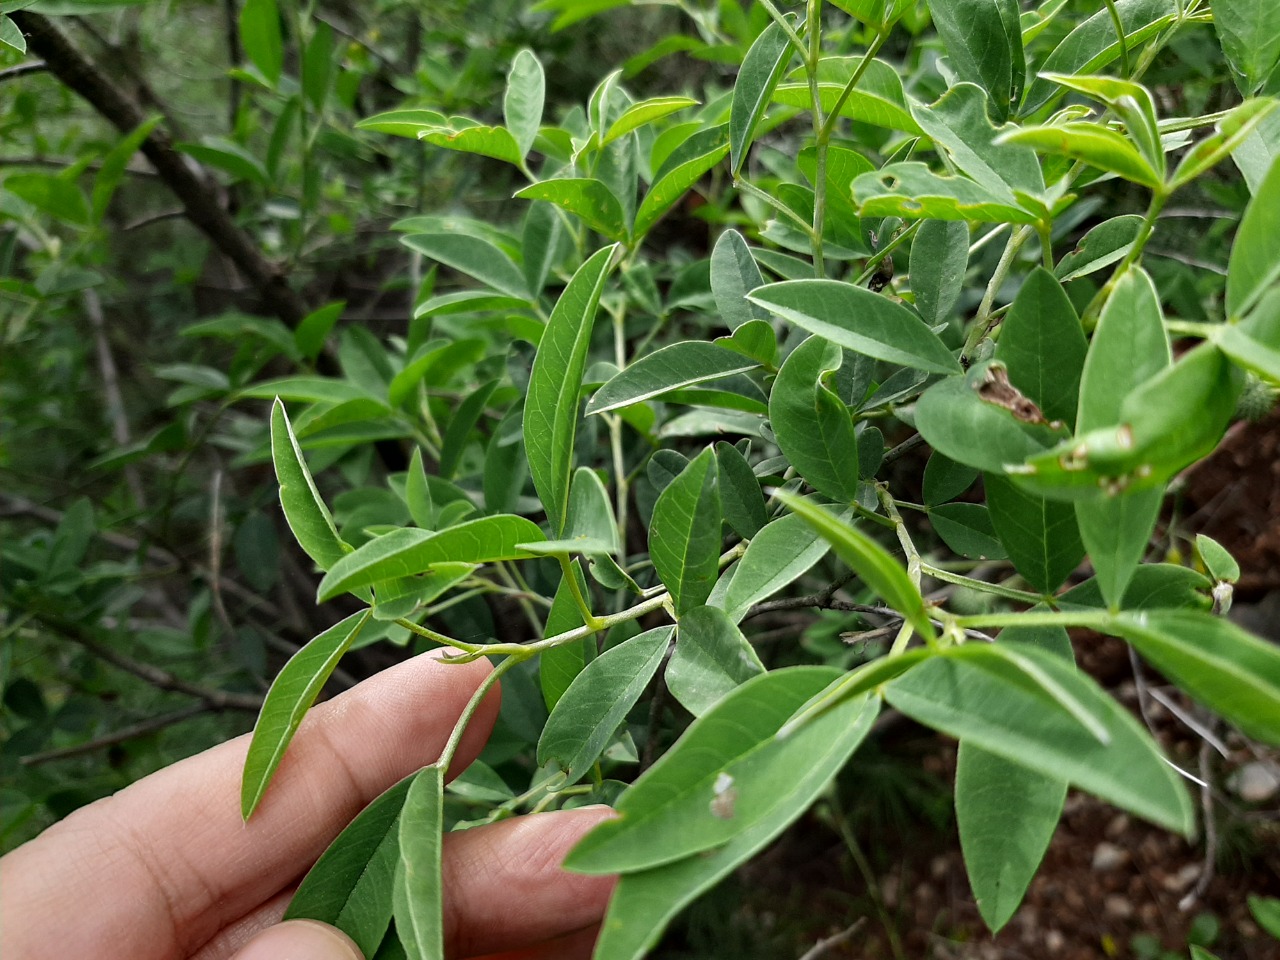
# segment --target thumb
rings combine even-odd
[[[259,933],[234,955],[233,960],[364,960],[360,951],[352,940],[336,928],[315,920],[289,920],[271,927]]]

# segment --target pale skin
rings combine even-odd
[[[279,922],[298,881],[334,837],[364,806],[391,785],[438,757],[461,710],[489,671],[487,662],[445,665],[427,654],[396,666],[312,710],[304,720],[261,806],[246,825],[239,813],[240,774],[249,738],[240,737],[163,770],[108,798],[83,808],[0,860],[0,957],[11,960],[77,957],[140,960],[357,960],[361,955],[339,930],[312,921]],[[446,954],[452,958],[587,959],[614,879],[568,874],[558,866],[577,839],[611,812],[606,808],[586,808],[517,818],[447,836],[443,862]],[[451,773],[459,772],[480,752],[496,717],[500,698],[496,689],[482,702],[463,737]]]

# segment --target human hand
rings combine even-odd
[[[7,960],[118,957],[134,960],[266,960],[359,960],[359,952],[337,930],[308,920],[278,924],[300,878],[342,828],[383,790],[438,757],[459,714],[490,669],[485,661],[445,665],[430,653],[397,665],[310,711],[293,741],[261,806],[246,825],[239,816],[240,773],[250,739],[241,737],[173,765],[69,816],[0,861],[0,956]],[[558,866],[577,839],[610,813],[602,807],[521,817],[445,836],[443,866],[446,952],[451,957],[499,956],[513,960],[588,958],[613,879],[567,874]],[[480,752],[496,718],[499,702],[496,688],[481,704],[462,739],[453,770],[460,771]]]

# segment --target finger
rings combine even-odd
[[[241,950],[235,954],[234,960],[364,960],[363,955],[349,937],[334,927],[313,920],[291,920],[273,926],[259,933]]]
[[[569,850],[590,828],[615,814],[605,806],[531,815],[447,835],[444,843],[443,878],[446,947],[448,955],[465,957],[524,948],[588,927],[600,921],[615,883],[614,877],[588,876],[569,873],[560,867]]]
[[[570,934],[524,949],[477,957],[471,960],[590,960],[599,934],[598,924]]]
[[[402,662],[311,711],[300,727],[261,806],[247,825],[239,816],[240,777],[249,739],[243,736],[143,779],[115,796],[82,809],[3,860],[6,882],[0,885],[0,917],[22,917],[22,926],[7,921],[0,932],[0,954],[35,958],[80,955],[115,955],[162,960],[187,956],[229,922],[241,917],[298,877],[363,806],[396,781],[437,758],[459,713],[489,670],[488,664],[446,665],[429,655]],[[479,708],[461,744],[454,769],[459,771],[479,752],[497,714],[496,691]],[[46,931],[60,931],[51,941]]]

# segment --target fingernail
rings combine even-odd
[[[289,920],[262,931],[235,955],[233,960],[365,960],[352,940],[339,930],[327,924],[312,920]]]

